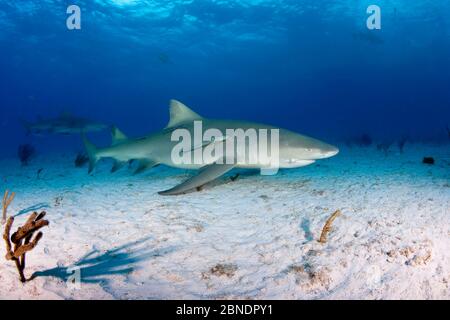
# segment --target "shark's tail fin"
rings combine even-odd
[[[96,164],[99,159],[98,155],[97,154],[97,147],[89,141],[84,133],[82,135],[83,142],[85,146],[86,151],[89,158],[89,171],[87,172],[91,173],[93,171]]]

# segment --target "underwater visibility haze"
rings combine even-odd
[[[147,134],[164,126],[168,120],[168,104],[170,99],[178,99],[202,114],[215,118],[243,119],[277,125],[329,140],[341,140],[365,133],[382,138],[396,138],[406,135],[419,139],[438,139],[444,135],[449,116],[450,40],[449,3],[445,1],[334,1],[179,1],[97,0],[73,2],[81,8],[81,30],[68,30],[66,24],[68,3],[61,1],[1,1],[0,6],[0,58],[1,130],[10,134],[1,136],[5,152],[14,152],[18,142],[27,141],[18,119],[33,121],[38,117],[54,116],[67,112],[116,125],[132,136]],[[368,30],[366,8],[372,4],[378,4],[382,10],[381,30]],[[32,142],[52,149],[66,148],[69,140],[52,138]]]

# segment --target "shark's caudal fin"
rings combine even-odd
[[[112,145],[114,146],[124,142],[128,140],[128,137],[115,126],[112,126],[111,131],[112,141]]]
[[[182,103],[176,100],[171,100],[170,103],[170,120],[168,126],[167,124],[167,128],[174,127],[179,125],[185,122],[197,120],[201,120],[203,118],[185,105]]]
[[[85,146],[86,152],[89,158],[89,169],[88,173],[90,173],[93,171],[96,164],[99,159],[97,155],[97,150],[96,146],[89,141],[84,133],[82,135],[83,142]]]

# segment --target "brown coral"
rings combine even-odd
[[[11,260],[15,262],[20,278],[20,282],[26,282],[27,280],[24,274],[26,253],[34,249],[43,235],[41,231],[33,238],[34,233],[41,228],[50,225],[48,221],[43,219],[47,212],[42,212],[39,214],[35,211],[28,219],[25,224],[21,227],[10,237],[11,228],[14,221],[14,217],[9,217],[5,229],[3,236],[4,240],[5,240],[7,252],[5,257],[7,260]],[[14,249],[12,246],[14,243]]]
[[[322,243],[326,243],[328,234],[331,230],[332,224],[335,219],[342,214],[340,210],[337,210],[329,217],[324,226],[322,230],[322,231],[319,242]]]
[[[12,192],[11,195],[7,189],[4,194],[3,201],[2,200],[3,211],[2,220],[2,224],[5,224],[7,216],[7,210],[10,205],[14,199],[16,193]]]

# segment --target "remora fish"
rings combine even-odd
[[[194,135],[195,123],[201,121],[203,130],[216,129],[224,133],[229,129],[265,129],[269,130],[278,128],[272,126],[242,121],[205,119],[180,102],[172,100],[170,104],[170,121],[167,127],[160,131],[139,139],[128,139],[121,131],[114,127],[112,131],[112,146],[98,150],[83,134],[83,140],[90,159],[89,173],[92,172],[98,160],[104,158],[112,158],[116,161],[111,172],[117,171],[130,160],[139,160],[139,165],[136,174],[157,165],[162,164],[173,167],[191,169],[201,169],[198,175],[191,178],[172,189],[160,192],[161,195],[175,195],[184,193],[192,189],[200,187],[226,173],[234,168],[250,168],[263,169],[267,168],[268,163],[230,163],[222,158],[227,153],[218,153],[216,157],[202,163],[174,163],[172,152],[180,141],[172,141],[172,134],[178,129],[183,129]],[[312,138],[283,129],[279,129],[279,159],[278,164],[279,168],[295,168],[309,165],[317,160],[332,157],[340,151],[333,146]],[[224,136],[207,143],[194,144],[191,150],[183,150],[183,152],[193,153],[197,150],[204,150],[208,147],[224,145],[229,138]],[[253,148],[249,148],[247,140],[245,152],[250,153]],[[249,153],[245,157],[249,158]]]

